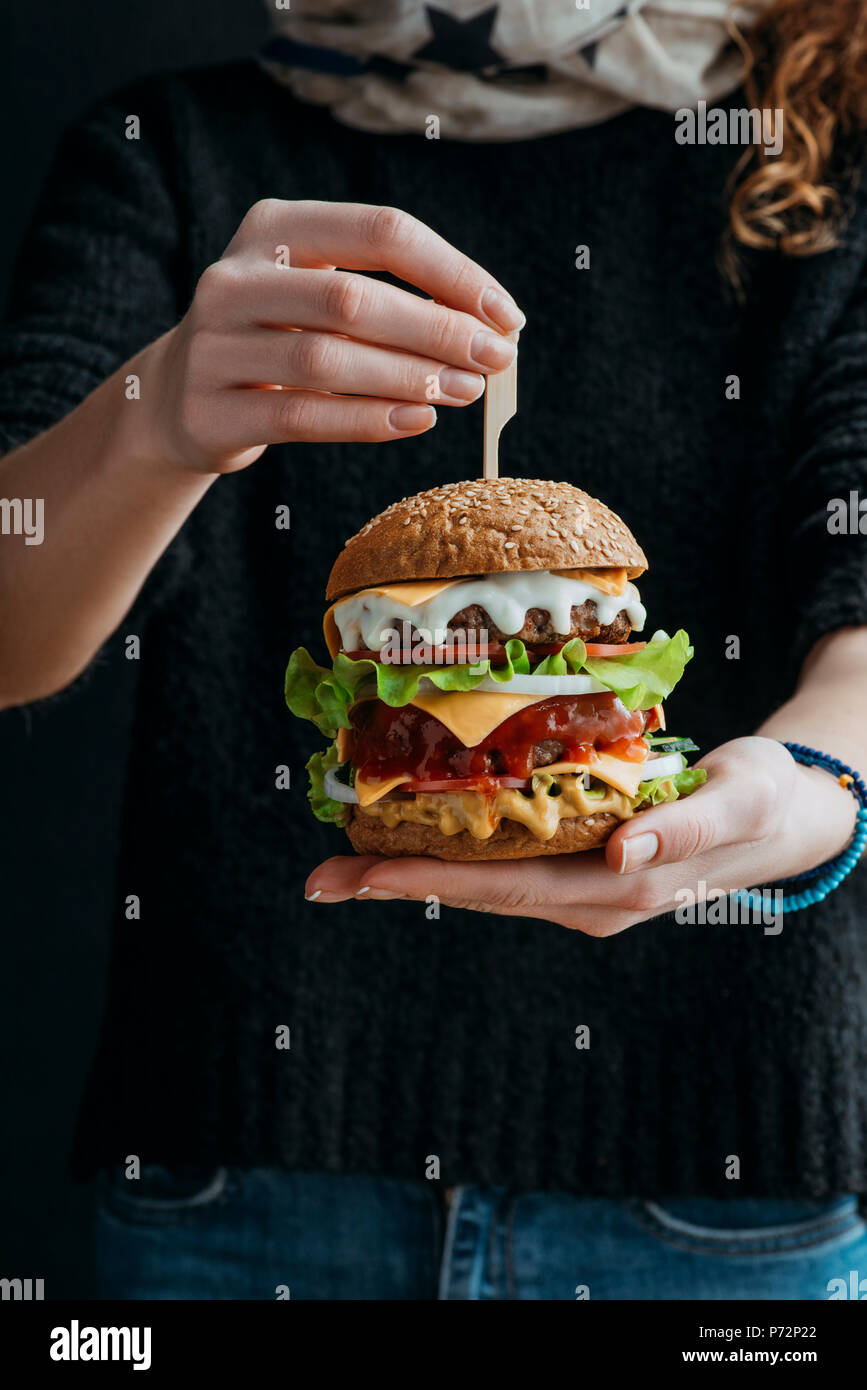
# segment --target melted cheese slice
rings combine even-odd
[[[363,592],[393,599],[398,604],[414,607],[427,601],[446,589],[464,580],[423,580],[390,585],[370,587]],[[341,647],[341,638],[334,615],[334,611],[344,599],[340,599],[329,607],[323,618],[323,633],[332,660]]]
[[[597,570],[583,568],[563,569],[553,570],[552,573],[565,578],[578,580],[591,585],[604,593],[615,596],[626,593],[627,581],[627,572],[625,568],[615,568],[611,567]]]
[[[385,779],[367,781],[357,776],[354,782],[354,786],[359,798],[359,806],[366,807],[381,799],[396,787],[414,779],[411,773],[405,773]]]
[[[441,592],[463,581],[459,579],[448,580],[424,580],[381,586],[372,586],[363,592],[386,597],[392,599],[401,604],[412,607],[427,601]]]
[[[601,754],[594,751],[588,764],[580,764],[573,762],[561,762],[537,768],[536,773],[575,774],[588,771],[599,780],[604,782],[632,798],[636,796],[640,782],[646,777],[647,762],[639,763],[616,758],[609,754]]]
[[[545,695],[526,695],[475,691],[447,692],[437,690],[418,694],[410,703],[440,721],[468,748],[479,744],[505,720],[522,710],[547,698]]]
[[[594,776],[621,791],[630,798],[635,797],[640,783],[647,775],[647,762],[639,763],[616,758],[611,755],[594,752],[591,761],[590,770]]]
[[[334,616],[334,609],[336,605],[332,605],[326,612],[323,619],[323,632],[326,645],[332,662],[340,650],[342,644],[340,634]]]
[[[632,763],[603,754],[594,754],[588,764],[562,762],[535,769],[540,774],[567,775],[581,777],[587,772],[631,800],[636,797],[644,772],[645,764]],[[359,805],[366,809],[384,798],[397,786],[414,779],[409,773],[378,781],[365,781],[357,777],[354,784],[359,796]],[[446,799],[443,805],[450,805],[457,794],[470,797],[469,805],[486,799],[477,793],[441,793]],[[515,808],[530,804],[513,792],[511,798]],[[415,800],[425,802],[430,801],[430,794],[419,794]],[[588,801],[588,809],[582,813],[587,815],[596,805],[596,801]],[[521,814],[508,817],[522,819]],[[505,793],[501,790],[497,795],[501,798]]]

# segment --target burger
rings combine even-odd
[[[663,705],[693,654],[686,632],[656,631],[649,641],[632,639],[645,628],[645,610],[634,582],[647,569],[646,557],[625,524],[604,504],[568,483],[501,478],[448,484],[399,501],[371,520],[345,545],[328,578],[324,636],[332,665],[320,667],[303,647],[291,655],[284,694],[291,713],[312,721],[331,743],[308,762],[312,811],[321,820],[344,826],[357,853],[390,856],[424,855],[449,860],[509,859],[587,850],[602,845],[617,825],[648,807],[686,795],[706,780],[704,770],[686,766],[692,740],[667,736]]]

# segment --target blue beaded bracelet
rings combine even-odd
[[[849,846],[836,857],[804,872],[779,880],[780,885],[815,880],[810,887],[799,893],[784,896],[777,910],[790,912],[820,902],[845,879],[860,858],[867,844],[867,787],[859,774],[838,760],[818,751],[799,744],[785,742],[784,745],[796,761],[805,765],[819,767],[835,776],[841,785],[853,794],[858,804],[854,834]],[[731,894],[732,898],[756,908],[763,906],[763,893],[756,889],[743,889]]]

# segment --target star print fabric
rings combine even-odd
[[[268,71],[303,100],[331,107],[336,118],[350,126],[380,132],[430,134],[431,117],[436,117],[436,133],[444,138],[474,141],[503,141],[535,137],[603,121],[637,104],[674,111],[703,99],[710,103],[736,88],[743,75],[743,59],[732,37],[731,23],[746,30],[770,0],[736,4],[723,0],[589,0],[586,8],[577,8],[574,0],[501,0],[497,5],[471,0],[442,0],[436,5],[398,0],[294,0],[289,10],[270,9],[274,31],[261,56]]]

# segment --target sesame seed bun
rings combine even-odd
[[[584,568],[623,568],[631,580],[647,569],[647,558],[625,524],[606,505],[566,482],[500,478],[447,484],[396,502],[369,522],[345,544],[332,569],[325,595],[329,602],[360,589],[385,584],[497,572]]]
[[[426,856],[448,861],[497,860],[527,858],[589,850],[604,844],[621,820],[610,812],[562,821],[551,840],[541,841],[520,823],[502,819],[489,839],[477,839],[466,830],[446,837],[437,828],[403,821],[392,829],[385,827],[380,819],[353,808],[353,816],[346,828],[354,849],[361,855],[381,855],[389,857]]]

